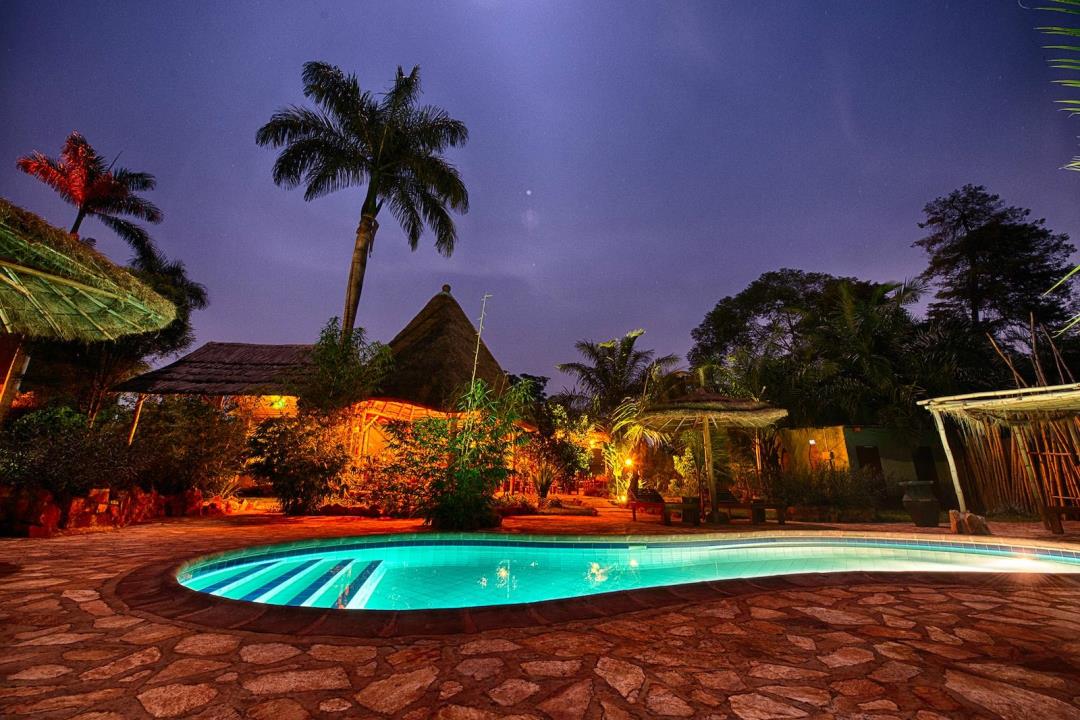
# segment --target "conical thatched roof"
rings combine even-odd
[[[467,387],[471,377],[478,332],[451,294],[449,285],[444,285],[441,292],[435,295],[415,317],[389,343],[395,363],[391,374],[378,395],[445,411],[455,410],[456,401]],[[485,344],[481,342],[475,375],[497,391],[501,391],[507,384],[506,374]]]
[[[190,394],[216,396],[250,396],[271,394],[285,394],[309,364],[311,345],[280,345],[209,342],[171,364],[128,380],[116,386],[114,391],[153,394]]]
[[[162,328],[175,318],[175,307],[102,254],[33,214],[0,198],[0,332],[49,339],[93,341],[110,340],[124,335],[147,332]]]

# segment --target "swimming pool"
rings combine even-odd
[[[181,566],[176,580],[188,589],[232,599],[275,605],[358,610],[414,610],[520,604],[618,591],[717,580],[808,573],[855,571],[898,571],[1044,573],[1080,573],[1080,550],[984,542],[864,536],[774,535],[765,537],[699,536],[629,537],[575,537],[438,534],[434,533],[327,539],[247,549],[201,558]]]

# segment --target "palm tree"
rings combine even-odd
[[[1080,47],[1076,43],[1080,35],[1080,28],[1075,17],[1068,17],[1080,15],[1080,4],[1074,0],[1046,0],[1050,5],[1036,7],[1032,9],[1057,13],[1063,24],[1042,26],[1035,28],[1044,34],[1065,39],[1055,44],[1045,45],[1043,49],[1056,51],[1056,57],[1049,58],[1048,63],[1051,68],[1064,71],[1063,76],[1053,80],[1054,83],[1073,92],[1080,87],[1080,79],[1077,75],[1080,70]],[[1071,117],[1080,115],[1080,99],[1073,97],[1056,100],[1056,104]],[[1062,169],[1080,171],[1080,157],[1074,157],[1071,161],[1065,164]]]
[[[468,212],[468,194],[456,168],[441,155],[448,148],[463,145],[468,137],[466,126],[439,107],[417,105],[420,94],[419,67],[407,74],[399,67],[392,89],[378,97],[361,89],[356,76],[324,62],[307,62],[303,67],[304,94],[318,107],[289,106],[275,113],[256,135],[257,144],[282,149],[272,170],[275,183],[290,189],[305,184],[304,199],[309,201],[347,187],[366,185],[349,272],[342,326],[343,341],[353,329],[367,263],[378,227],[377,216],[385,203],[404,231],[414,251],[425,226],[434,232],[436,249],[445,256],[451,255],[457,238],[455,225],[449,211]]]
[[[594,412],[604,418],[610,418],[624,401],[642,394],[651,378],[661,376],[679,362],[677,356],[668,354],[657,358],[653,350],[641,350],[636,348],[636,342],[645,331],[639,329],[627,333],[623,337],[604,342],[580,341],[574,345],[585,361],[566,363],[557,366],[559,370],[577,376],[577,393],[584,396],[594,407]]]
[[[115,232],[135,250],[137,256],[146,260],[156,257],[157,252],[146,230],[123,217],[128,216],[154,223],[162,222],[162,213],[154,204],[136,194],[154,189],[156,181],[153,175],[115,167],[115,160],[111,165],[76,131],[66,139],[59,158],[55,159],[36,151],[17,160],[19,169],[52,187],[63,199],[77,208],[77,215],[69,233],[77,235],[84,218],[95,217]]]

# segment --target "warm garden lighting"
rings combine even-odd
[[[223,13],[210,3],[170,3],[168,27],[148,2],[2,0],[6,98],[0,160],[0,718],[406,718],[410,720],[886,717],[1080,719],[1080,321],[1078,172],[1056,172],[1078,139],[1066,129],[1080,118],[1080,51],[1041,44],[1080,40],[1080,0],[937,5],[796,1],[777,3],[546,3],[543,13],[484,9],[510,43],[493,42],[473,3],[292,3],[283,13],[235,2]],[[1046,64],[1063,89],[1065,113],[1049,113]],[[776,118],[776,97],[801,110]]]

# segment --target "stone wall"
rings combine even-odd
[[[182,494],[163,496],[154,491],[144,491],[137,487],[127,490],[94,489],[85,496],[61,502],[50,491],[21,489],[0,486],[0,535],[23,537],[49,537],[63,530],[110,529],[166,517],[196,516],[230,514],[247,508],[247,502],[219,497],[204,499],[199,490],[190,490]]]

